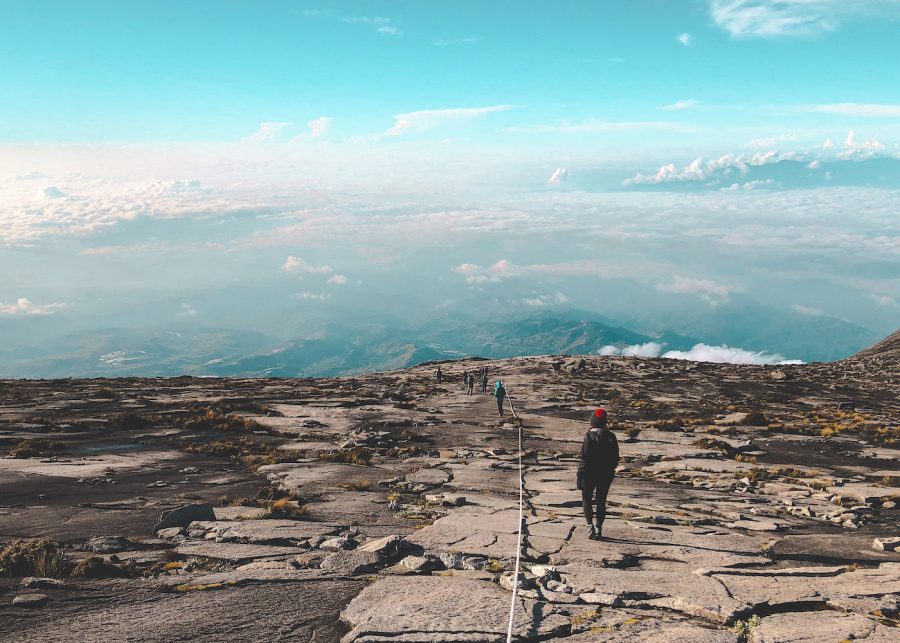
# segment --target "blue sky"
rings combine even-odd
[[[390,128],[394,114],[465,107],[511,106],[504,113],[468,120],[465,133],[482,141],[512,144],[551,139],[554,133],[538,129],[561,122],[682,123],[687,126],[673,140],[703,147],[759,128],[846,129],[848,122],[874,132],[896,132],[897,110],[883,117],[808,111],[818,106],[850,103],[895,105],[900,103],[900,84],[889,62],[900,57],[896,2],[860,2],[852,14],[833,1],[794,2],[684,1],[518,3],[514,12],[503,2],[344,2],[325,5],[279,2],[214,1],[54,2],[5,2],[0,30],[0,82],[5,96],[0,105],[0,140],[20,142],[236,141],[250,134],[260,122],[291,122],[284,132],[300,133],[308,121],[321,116],[332,118],[331,134],[338,138],[369,135]],[[595,141],[636,139],[632,137],[599,128],[588,137]],[[693,100],[693,107],[674,111],[659,108]],[[748,25],[745,15],[762,17]]]
[[[851,323],[879,335],[897,328],[900,315],[900,2],[893,0],[707,0],[611,2],[352,2],[330,3],[206,1],[59,2],[24,0],[3,2],[0,33],[0,323],[42,319],[42,328],[157,327],[193,323],[280,332],[285,310],[343,321],[364,319],[375,306],[418,318],[482,306],[512,315],[574,307],[658,327],[670,316],[712,313],[746,300],[780,313]],[[36,326],[15,341],[39,343],[43,336]],[[235,299],[254,302],[251,312],[232,305]]]

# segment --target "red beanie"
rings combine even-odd
[[[600,407],[592,414],[590,422],[591,427],[598,428],[606,424],[608,414],[607,414],[606,410]]]

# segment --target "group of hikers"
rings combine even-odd
[[[476,381],[480,382],[481,390],[481,394],[488,394],[488,384],[489,380],[488,369],[485,365],[477,371],[471,373],[467,370],[463,370],[463,384],[466,395],[473,395]],[[496,398],[498,413],[501,418],[504,416],[504,403],[507,396],[506,388],[501,380],[496,380],[492,394]],[[436,372],[436,381],[439,385],[443,383],[444,375],[440,366],[438,366]]]
[[[590,426],[583,439],[576,479],[576,485],[582,496],[582,509],[586,524],[587,537],[592,540],[603,540],[602,531],[606,515],[606,502],[619,460],[619,450],[617,438],[608,426],[609,413],[603,408],[599,406],[591,415],[589,421]],[[504,413],[504,402],[508,394],[505,386],[499,378],[495,383],[493,395],[496,399],[499,414],[502,419]],[[472,395],[477,375],[464,370],[463,375],[464,389],[467,395]],[[487,393],[488,377],[488,370],[486,366],[478,371],[483,395]],[[437,384],[443,383],[443,373],[439,365],[436,372]]]

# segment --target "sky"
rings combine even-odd
[[[0,9],[0,320],[37,320],[54,329],[203,323],[277,332],[286,310],[347,320],[366,319],[372,312],[419,319],[488,301],[512,315],[574,307],[659,325],[671,309],[709,311],[744,298],[789,314],[834,318],[884,335],[900,325],[900,4],[895,0],[705,0],[559,3],[405,2],[88,1],[5,0]],[[46,333],[37,326],[12,341],[39,343]]]

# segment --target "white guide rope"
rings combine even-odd
[[[518,533],[514,575],[513,580],[511,601],[507,635],[507,643],[512,643],[514,617],[518,590],[518,579],[522,544],[524,496],[524,485],[522,465],[522,427],[521,420],[518,424],[518,462],[519,496]],[[517,419],[519,419],[514,409],[512,402],[511,397],[507,394],[512,414]]]

